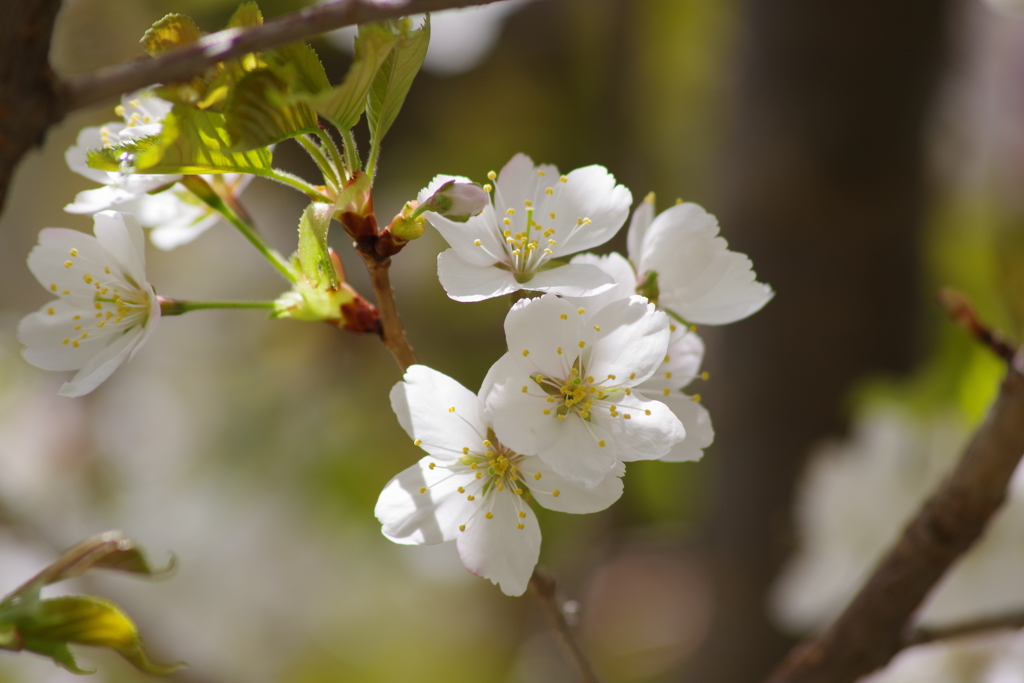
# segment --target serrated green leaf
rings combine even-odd
[[[279,47],[265,54],[265,58],[276,67],[278,73],[286,79],[294,93],[306,93],[315,94],[329,90],[331,86],[322,64],[315,50],[308,44],[304,42],[296,42]]]
[[[340,85],[307,101],[323,116],[341,130],[348,130],[357,123],[365,107],[368,94],[383,65],[388,59],[399,40],[392,32],[380,25],[374,24],[365,24],[360,26],[358,36],[355,43],[355,56],[351,67]]]
[[[153,575],[168,572],[174,565],[173,559],[168,567],[157,569],[152,568],[141,551],[137,548],[131,540],[118,531],[110,531],[90,538],[63,552],[58,560],[41,572],[27,584],[47,585],[75,577],[93,568],[105,568],[140,574]]]
[[[229,21],[226,28],[243,28],[261,25],[263,24],[263,16],[257,4],[254,0],[250,0],[239,5]]]
[[[331,260],[328,245],[328,231],[334,209],[333,205],[313,202],[305,209],[299,223],[298,257],[301,270],[307,282],[317,289],[336,289],[338,285],[338,276]]]
[[[168,674],[181,668],[182,664],[161,665],[153,663],[148,657],[142,645],[136,626],[128,616],[113,602],[92,596],[64,596],[41,601],[16,621],[16,627],[23,639],[23,648],[52,657],[58,664],[78,673],[84,673],[76,665],[67,648],[68,643],[105,647],[113,649],[142,671],[154,674]]]
[[[147,147],[136,152],[133,170],[140,173],[159,174],[248,173],[258,175],[272,175],[272,154],[268,148],[262,147],[244,152],[230,151],[231,144],[224,115],[213,112],[199,110],[177,105],[165,119],[162,133]],[[111,156],[116,161],[122,149],[116,147],[111,150],[102,150],[108,164]],[[98,156],[90,154],[90,163]]]
[[[245,75],[232,89],[224,114],[232,150],[242,151],[265,146],[305,133],[316,132],[318,124],[317,114],[307,105],[300,102],[286,104],[290,96],[288,84],[270,69],[261,69]]]
[[[197,42],[201,37],[201,30],[190,17],[180,14],[168,14],[154,24],[146,32],[140,42],[144,50],[152,56],[156,56],[168,50]]]
[[[414,79],[420,68],[426,54],[430,35],[429,14],[420,29],[412,31],[398,41],[379,70],[368,94],[366,109],[373,147],[377,147],[393,123],[401,108]]]

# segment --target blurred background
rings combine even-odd
[[[1024,333],[1024,21],[1013,0],[916,0],[819,3],[806,0],[514,0],[483,11],[436,14],[431,54],[384,146],[375,196],[384,221],[439,172],[483,180],[518,151],[566,171],[592,163],[604,164],[639,199],[653,190],[664,208],[680,197],[716,213],[732,248],[750,254],[759,278],[778,292],[764,312],[724,329],[702,328],[711,380],[699,387],[718,437],[700,464],[630,463],[623,499],[599,515],[542,514],[542,563],[557,574],[589,651],[609,683],[752,681],[765,674],[795,640],[839,609],[983,415],[1001,374],[999,364],[941,316],[932,300],[938,285],[958,286],[976,302],[984,319],[1019,340]],[[462,569],[455,547],[397,547],[382,536],[372,509],[383,484],[421,455],[394,420],[387,397],[399,370],[379,342],[322,325],[267,321],[259,311],[203,311],[163,321],[142,352],[90,396],[72,400],[55,395],[66,375],[38,370],[20,359],[16,323],[49,299],[24,264],[41,227],[62,226],[90,232],[92,219],[61,210],[92,182],[69,171],[62,156],[81,128],[115,120],[111,105],[70,117],[21,165],[0,225],[0,593],[13,589],[69,545],[105,529],[124,529],[160,564],[173,553],[180,568],[162,583],[95,575],[55,588],[109,596],[132,614],[155,658],[190,662],[170,679],[187,683],[467,682],[556,683],[575,679],[531,598],[513,599]],[[420,360],[474,389],[504,349],[505,300],[461,305],[447,299],[434,274],[443,241],[430,231],[396,258],[392,272],[399,307]],[[189,14],[207,31],[224,26],[235,0],[65,0],[51,56],[58,74],[71,75],[143,55],[136,42],[151,23],[170,11]],[[150,278],[162,295],[188,299],[267,299],[283,291],[283,281],[231,227],[222,224],[172,253],[148,248]],[[1024,606],[1024,501],[1017,499],[924,614],[940,623]],[[908,651],[879,681],[1024,681],[1024,641],[1012,635]],[[272,246],[290,254],[304,197],[258,178],[241,198]],[[0,653],[0,682],[65,683],[74,677],[35,655]],[[80,663],[110,683],[144,679],[116,656],[79,647]],[[334,83],[346,73],[351,33],[312,40]],[[337,228],[331,238],[356,289],[371,296],[362,266]],[[283,143],[275,150],[275,164],[313,179],[315,169],[294,143]],[[299,9],[303,0],[262,0],[265,17]],[[624,232],[604,250],[626,250]]]

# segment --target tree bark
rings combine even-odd
[[[916,356],[920,231],[926,212],[924,133],[946,50],[946,19],[952,0],[867,0],[855,3],[823,3],[812,0],[749,0],[742,8],[742,35],[734,118],[725,156],[723,194],[718,210],[730,247],[750,254],[761,280],[772,284],[778,295],[759,315],[721,331],[721,368],[714,367],[708,393],[718,438],[707,462],[715,471],[706,531],[715,584],[716,613],[707,643],[684,677],[693,681],[752,681],[764,676],[791,645],[771,624],[766,601],[773,580],[788,550],[795,483],[808,449],[821,438],[844,431],[843,405],[855,383],[872,374],[907,372]]]

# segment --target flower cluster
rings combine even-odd
[[[715,434],[699,396],[682,393],[695,378],[708,379],[700,370],[705,347],[693,323],[722,324],[737,321],[761,309],[774,293],[756,280],[748,257],[728,250],[715,219],[695,204],[680,203],[656,217],[652,195],[634,212],[628,236],[629,259],[619,255],[571,254],[606,243],[626,221],[632,195],[602,167],[590,166],[562,176],[554,166],[535,166],[527,156],[517,154],[483,189],[494,194],[480,215],[459,223],[429,210],[424,215],[452,247],[438,256],[438,275],[449,296],[456,301],[477,301],[523,290],[539,293],[515,302],[504,321],[508,351],[490,368],[477,397],[449,378],[423,366],[412,366],[392,392],[393,409],[414,443],[430,454],[386,484],[375,509],[386,537],[404,544],[430,544],[455,539],[466,568],[498,584],[507,595],[522,595],[539,556],[540,531],[528,504],[581,514],[604,509],[620,497],[625,463],[642,460],[686,461],[699,459]],[[455,176],[439,176],[419,194],[421,202],[450,181],[470,182]]]

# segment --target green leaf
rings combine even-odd
[[[371,135],[371,146],[377,148],[394,121],[402,106],[413,81],[421,66],[427,51],[430,33],[429,14],[420,29],[412,31],[407,35],[399,40],[378,72],[369,93],[366,109]]]
[[[168,50],[197,42],[201,37],[201,30],[190,17],[180,14],[168,14],[147,30],[140,42],[144,50],[152,56],[156,56]]]
[[[296,42],[282,46],[267,53],[263,56],[276,67],[277,73],[283,76],[289,83],[293,92],[314,94],[326,91],[331,88],[329,80],[317,54],[311,46],[304,42]]]
[[[100,598],[89,596],[65,596],[41,601],[16,620],[15,624],[22,637],[24,649],[50,656],[58,664],[76,673],[85,673],[77,667],[67,647],[68,643],[105,647],[113,649],[142,671],[154,674],[168,674],[181,668],[184,664],[158,665],[149,659],[143,647],[135,624],[116,604]]]
[[[339,280],[329,253],[327,236],[335,206],[327,204],[314,202],[305,208],[299,224],[298,257],[302,273],[309,284],[318,289],[337,289]]]
[[[273,175],[271,151],[265,147],[243,152],[229,151],[231,145],[224,116],[214,112],[197,110],[177,104],[164,121],[163,131],[160,135],[107,149],[91,150],[86,157],[92,167],[108,171],[129,170],[140,173],[161,174],[248,173],[258,175]]]
[[[257,4],[254,0],[250,0],[239,5],[229,21],[226,28],[243,28],[261,25],[263,24],[263,16]]]
[[[367,96],[382,66],[387,60],[399,39],[389,30],[379,24],[364,24],[359,27],[359,33],[355,43],[355,54],[353,63],[341,84],[330,90],[308,100],[317,111],[341,130],[349,130],[357,123],[366,105]]]
[[[226,121],[228,138],[231,142],[232,150],[242,151],[265,146],[305,133],[316,132],[318,124],[317,114],[307,105],[303,103],[284,104],[289,100],[289,86],[270,69],[261,69],[245,75],[232,89],[224,114]]]
[[[153,575],[165,573],[173,567],[173,559],[167,567],[160,569],[153,569],[141,551],[121,531],[109,531],[91,538],[63,552],[58,560],[38,574],[30,583],[38,583],[40,587],[78,576],[91,568],[105,568],[147,575]]]

